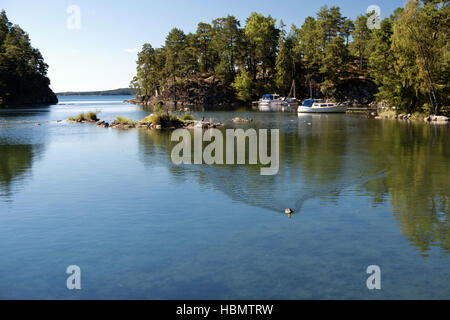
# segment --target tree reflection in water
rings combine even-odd
[[[34,158],[40,155],[44,149],[42,145],[34,145],[29,144],[25,145],[0,145],[0,199],[9,200],[14,190],[15,185],[19,186],[25,182],[32,167]]]
[[[308,199],[321,198],[323,204],[339,201],[343,193],[355,197],[354,189],[371,198],[374,206],[390,202],[394,217],[399,221],[402,232],[411,242],[423,252],[428,251],[432,245],[438,245],[448,252],[450,248],[449,231],[449,204],[450,192],[448,187],[449,159],[449,126],[440,127],[419,123],[400,123],[393,121],[370,121],[325,115],[299,117],[295,125],[280,130],[280,170],[276,176],[260,176],[259,165],[173,165],[169,156],[175,143],[170,142],[170,132],[140,131],[139,136],[142,161],[149,166],[160,165],[168,168],[174,177],[183,181],[195,181],[204,187],[221,191],[233,200],[281,213],[288,206],[300,213],[303,205]],[[254,123],[253,128],[270,128],[271,124],[265,127],[265,123]]]

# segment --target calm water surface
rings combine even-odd
[[[295,113],[229,112],[196,112],[195,116],[225,122],[230,128],[235,127],[229,120],[236,116],[254,118],[254,123],[238,125],[243,128],[280,128],[280,170],[277,176],[260,176],[258,166],[242,166],[172,165],[170,133],[138,130],[123,131],[99,128],[93,125],[56,122],[84,111],[101,110],[99,117],[111,122],[117,114],[139,120],[149,114],[139,107],[121,103],[126,97],[61,97],[59,105],[49,107],[9,109],[0,110],[0,299],[100,299],[105,298],[134,299],[382,299],[450,298],[450,223],[449,218],[450,126],[431,126],[427,124],[372,120],[344,115],[311,115],[299,116]],[[66,267],[75,264],[82,269],[82,291],[66,290]],[[366,286],[366,268],[374,263],[382,269],[382,290],[369,291]],[[297,212],[290,218],[282,213],[286,207],[293,207]]]

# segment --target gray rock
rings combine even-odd
[[[253,122],[253,119],[244,119],[237,117],[235,118],[234,119],[233,117],[232,122],[245,122],[243,123]]]
[[[435,120],[433,121],[440,122],[447,122],[449,121],[449,117],[443,116],[435,116]]]
[[[109,126],[109,124],[103,120],[99,120],[96,124],[96,126],[106,128],[110,127]]]

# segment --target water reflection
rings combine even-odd
[[[319,197],[323,205],[337,203],[344,195],[347,202],[359,196],[372,197],[373,206],[389,204],[395,217],[399,222],[404,235],[424,253],[434,245],[441,246],[447,253],[450,247],[449,238],[449,200],[448,175],[442,173],[449,173],[448,136],[448,127],[434,127],[424,124],[404,124],[347,118],[336,115],[309,116],[301,117],[295,124],[288,117],[289,125],[281,123],[280,138],[280,170],[276,176],[261,176],[259,166],[249,165],[173,165],[170,159],[170,153],[174,143],[170,142],[170,132],[139,131],[139,141],[142,161],[147,165],[164,165],[176,179],[195,181],[206,188],[213,188],[224,193],[233,200],[281,213],[287,206],[293,208],[300,215],[305,201]],[[271,127],[272,121],[255,123],[252,127]]]
[[[392,173],[378,180],[369,182],[365,185],[366,190],[373,196],[375,204],[381,203],[389,198],[393,213],[400,225],[403,233],[422,253],[429,251],[432,246],[439,245],[448,253],[450,249],[450,226],[449,205],[450,193],[449,182],[450,166],[449,147],[450,147],[448,126],[431,126],[418,123],[399,123],[386,121],[373,128],[376,139],[372,139],[368,147],[373,157],[374,164],[384,161],[388,161]]]
[[[298,104],[280,104],[276,105],[272,105],[270,106],[266,105],[262,105],[254,106],[253,109],[256,110],[263,112],[297,112],[298,106]]]
[[[44,149],[43,145],[0,145],[0,199],[9,201],[15,190],[15,187],[22,186],[28,177],[34,161],[43,151]]]

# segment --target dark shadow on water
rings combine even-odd
[[[5,120],[9,121],[14,119],[15,118],[20,118],[38,116],[42,116],[42,114],[49,113],[51,112],[51,105],[47,105],[49,106],[45,106],[27,107],[28,106],[22,107],[21,107],[0,108],[0,116],[5,119],[2,120],[6,121]]]
[[[0,145],[0,199],[4,201],[10,201],[12,196],[16,189],[24,185],[29,178],[33,163],[44,151],[44,145]]]

